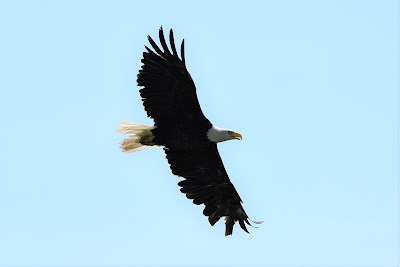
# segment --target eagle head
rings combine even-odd
[[[215,143],[217,143],[229,140],[235,139],[242,140],[242,135],[239,133],[232,130],[219,128],[213,125],[207,132],[207,136],[209,140]]]

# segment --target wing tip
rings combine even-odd
[[[172,58],[170,59],[175,58],[183,63],[183,64],[186,68],[185,60],[184,49],[184,39],[182,39],[181,48],[181,58],[180,60],[175,46],[174,36],[173,33],[173,29],[171,28],[169,32],[169,37],[172,54],[166,43],[166,41],[164,35],[163,26],[161,25],[159,29],[159,37],[161,45],[164,51],[161,51],[160,47],[157,45],[153,38],[149,35],[147,35],[147,38],[152,48],[156,51],[158,55],[164,59],[171,57]],[[148,52],[149,53],[154,52],[146,46],[145,47]]]
[[[184,43],[185,39],[182,39],[181,48],[181,58],[184,65],[186,66],[185,61],[184,45]]]
[[[257,224],[261,224],[265,221],[254,221],[250,219],[244,211],[242,207],[237,210],[235,217],[234,215],[230,215],[225,217],[226,225],[225,236],[232,235],[234,225],[238,220],[241,229],[245,231],[246,233],[250,234],[246,226],[246,224],[254,228],[258,228],[260,227],[253,226],[249,221],[249,220],[253,223]]]

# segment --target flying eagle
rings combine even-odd
[[[147,52],[143,52],[142,66],[137,77],[137,84],[144,87],[139,90],[147,115],[154,120],[154,126],[126,121],[119,122],[120,128],[116,131],[121,134],[126,134],[129,138],[124,139],[121,143],[122,151],[130,153],[153,146],[163,146],[173,174],[185,178],[178,183],[183,193],[197,205],[204,204],[205,208],[203,214],[208,217],[209,223],[213,226],[221,217],[225,217],[226,223],[225,235],[231,235],[236,221],[238,221],[241,228],[248,233],[245,223],[251,226],[247,215],[242,206],[242,201],[230,180],[225,169],[217,148],[217,143],[233,139],[242,140],[242,135],[234,131],[216,127],[204,116],[197,98],[195,85],[185,65],[184,46],[184,39],[181,45],[181,59],[176,50],[172,28],[169,35],[171,52],[166,43],[162,27],[159,31],[159,37],[163,52],[157,45],[152,38],[148,36],[149,41],[154,51],[145,46]]]

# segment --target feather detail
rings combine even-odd
[[[120,147],[123,152],[130,153],[140,151],[151,147],[147,144],[143,144],[141,141],[147,138],[154,137],[151,131],[154,129],[154,126],[138,123],[127,121],[121,121],[119,124],[121,128],[117,129],[117,133],[127,135],[129,138],[124,139],[121,143]]]

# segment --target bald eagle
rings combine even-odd
[[[230,180],[225,169],[217,148],[217,143],[234,139],[242,140],[242,135],[232,130],[219,128],[213,125],[203,114],[197,98],[195,85],[185,65],[184,40],[181,45],[181,58],[179,58],[175,45],[172,28],[169,35],[171,52],[166,43],[162,27],[159,31],[159,38],[163,51],[159,48],[152,38],[148,36],[149,41],[154,51],[145,46],[147,51],[143,53],[142,66],[137,77],[137,84],[144,87],[139,90],[147,115],[155,121],[153,126],[126,121],[119,122],[120,127],[117,132],[129,136],[121,142],[122,151],[130,153],[153,146],[163,146],[173,174],[185,178],[178,183],[183,193],[197,205],[205,204],[203,214],[208,217],[209,223],[213,226],[221,217],[225,217],[226,225],[225,235],[231,235],[236,221],[238,221],[241,228],[248,233],[245,223],[251,226],[247,215],[242,206],[242,201]]]

